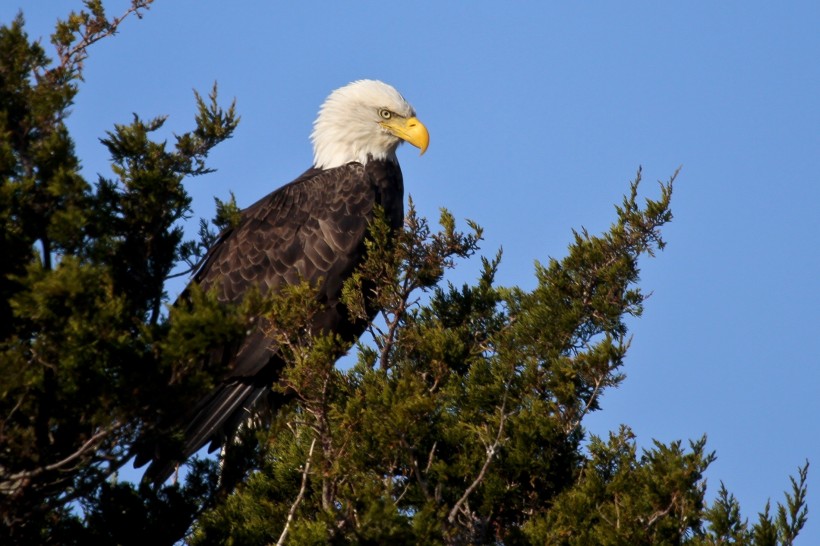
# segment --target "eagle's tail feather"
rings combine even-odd
[[[193,418],[186,427],[184,433],[185,443],[181,454],[173,458],[157,454],[146,471],[143,479],[156,484],[164,483],[174,472],[180,462],[189,458],[210,441],[209,452],[224,444],[236,430],[246,419],[251,417],[254,406],[263,395],[270,391],[270,387],[262,387],[248,383],[232,382],[222,386],[200,404],[193,414]]]

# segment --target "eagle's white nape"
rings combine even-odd
[[[314,167],[328,169],[338,167],[351,162],[365,163],[369,159],[396,161],[396,149],[402,141],[380,125],[379,110],[385,109],[408,119],[416,114],[412,107],[395,88],[383,82],[374,80],[358,80],[332,92],[321,107],[311,135],[314,149]]]

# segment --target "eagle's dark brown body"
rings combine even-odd
[[[289,184],[276,190],[243,211],[240,223],[235,228],[224,231],[191,281],[207,289],[215,288],[225,303],[238,303],[247,291],[254,287],[265,293],[305,281],[318,286],[323,310],[316,318],[312,331],[334,332],[351,341],[362,333],[365,324],[351,322],[340,299],[343,284],[363,258],[368,227],[377,206],[382,208],[392,228],[398,230],[403,223],[403,183],[399,164],[388,160],[372,160],[364,164],[356,162],[325,170],[312,168]],[[170,458],[149,449],[143,450],[137,457],[137,464],[154,459],[145,476],[156,483],[167,479],[177,462],[184,460],[210,441],[214,447],[223,443],[248,416],[248,411],[270,391],[284,364],[258,326],[244,338],[238,348],[230,352],[230,371],[215,390],[199,403],[189,415],[181,416],[180,425],[185,427],[184,451],[178,457]]]

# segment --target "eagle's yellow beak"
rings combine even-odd
[[[415,117],[406,118],[398,117],[392,119],[383,121],[379,123],[391,132],[395,136],[415,146],[421,150],[420,156],[424,154],[429,144],[429,134],[425,126]]]

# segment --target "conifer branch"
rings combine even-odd
[[[96,42],[108,36],[114,35],[123,21],[133,14],[139,18],[143,17],[141,11],[149,9],[154,0],[132,0],[130,7],[120,16],[109,20],[106,16],[101,2],[97,0],[86,0],[85,5],[90,12],[71,13],[67,21],[60,21],[52,40],[55,45],[60,61],[60,67],[81,77],[83,63],[88,56],[87,49]]]

